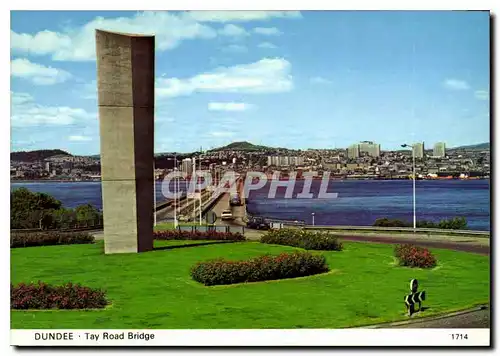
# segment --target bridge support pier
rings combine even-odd
[[[153,249],[153,228],[154,200],[153,195],[154,125],[154,54],[155,42],[153,36],[129,35],[96,30],[96,41],[98,98],[100,128],[102,196],[103,202],[105,254],[149,251]]]

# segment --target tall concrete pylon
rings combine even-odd
[[[153,225],[154,113],[154,57],[155,41],[154,36],[133,35],[96,30],[97,80],[100,129],[100,148],[105,250],[106,254],[138,252],[153,250]]]

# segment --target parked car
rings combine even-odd
[[[224,220],[229,220],[233,219],[232,211],[230,210],[224,210],[221,215],[221,219]]]
[[[268,230],[270,229],[270,225],[265,219],[256,217],[258,218],[252,218],[248,221],[246,226],[249,228],[253,229],[262,230]]]

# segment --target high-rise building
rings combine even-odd
[[[50,172],[50,162],[46,162],[45,165],[45,171]]]
[[[434,145],[433,154],[433,156],[436,157],[441,158],[446,156],[446,147],[444,142],[439,142]]]
[[[289,157],[289,164],[292,166],[300,166],[304,164],[304,158],[301,156],[293,156]]]
[[[415,158],[424,158],[424,144],[423,142],[421,143],[414,143],[413,146],[413,154]]]
[[[358,144],[354,144],[350,146],[349,146],[347,150],[347,154],[348,158],[358,158],[360,155],[360,148]]]
[[[289,166],[289,157],[287,156],[281,156],[279,157],[280,161],[280,166]]]
[[[181,165],[181,171],[186,174],[189,175],[191,175],[193,171],[193,163],[191,159],[189,158],[185,158],[187,159],[183,159]]]
[[[279,166],[281,165],[281,161],[280,156],[268,156],[267,159],[268,166]]]
[[[296,166],[303,165],[304,163],[304,158],[301,156],[268,156],[267,159],[267,165],[270,166],[278,166],[278,167],[282,166],[286,167],[287,166]]]
[[[380,155],[380,144],[377,144],[371,141],[363,141],[358,144],[359,149],[359,153],[367,153],[369,156],[374,157],[379,157]]]

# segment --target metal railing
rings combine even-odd
[[[224,226],[218,225],[220,226],[214,225],[180,225],[176,228],[180,231],[199,232],[205,232],[212,231],[232,233],[239,233],[244,234],[245,230],[245,226]]]
[[[270,224],[274,223],[278,224],[282,224],[284,226],[306,226],[305,221],[301,220],[287,220],[271,218],[249,214],[247,211],[247,218],[250,219],[262,219],[266,222]]]
[[[59,225],[44,227],[40,228],[40,227],[27,228],[17,229],[11,229],[11,232],[29,232],[52,231],[75,231],[98,230],[103,230],[103,220],[90,220],[88,221],[56,223]]]
[[[459,230],[447,229],[425,228],[418,228],[414,230],[412,227],[387,227],[365,226],[339,226],[311,225],[307,225],[303,227],[306,229],[327,230],[350,231],[367,231],[406,232],[427,233],[440,233],[445,234],[468,235],[476,235],[484,237],[490,237],[490,231],[472,230]]]

